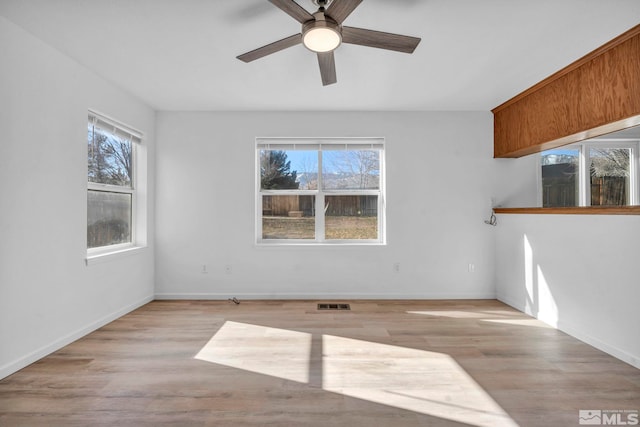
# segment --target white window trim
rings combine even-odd
[[[386,245],[386,201],[385,139],[381,137],[347,137],[341,138],[331,137],[313,138],[303,137],[299,138],[291,137],[261,137],[256,138],[255,153],[255,244],[260,247],[275,246],[359,246],[381,246]],[[260,149],[267,149],[278,150],[293,146],[294,148],[307,149],[321,152],[323,144],[329,146],[336,146],[343,145],[347,150],[351,147],[369,147],[380,149],[380,176],[379,189],[375,190],[361,189],[350,189],[346,190],[322,189],[322,156],[318,155],[318,190],[262,190],[260,179]],[[315,195],[316,206],[325,206],[324,196],[359,195],[378,195],[377,211],[378,239],[325,239],[324,230],[325,232],[324,214],[315,217],[315,239],[262,239],[262,195]]]
[[[629,193],[629,205],[633,206],[640,205],[640,140],[631,138],[608,139],[603,138],[581,142],[558,147],[558,149],[578,149],[578,206],[583,207],[590,206],[591,195],[589,167],[590,161],[589,152],[591,148],[615,148],[630,149]],[[537,161],[538,185],[538,199],[541,207],[542,206],[543,194],[541,169],[541,162],[542,152]]]
[[[133,254],[146,247],[145,239],[140,238],[140,227],[145,227],[141,223],[138,192],[142,166],[140,160],[139,151],[143,141],[144,134],[132,127],[94,110],[88,110],[88,123],[92,122],[105,130],[109,130],[115,135],[129,140],[131,144],[131,150],[133,169],[130,187],[125,187],[91,182],[87,180],[87,191],[100,191],[127,194],[131,194],[131,241],[124,243],[91,248],[87,248],[85,262],[87,266]],[[88,228],[85,223],[85,230]]]

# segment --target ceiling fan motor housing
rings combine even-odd
[[[312,0],[312,3],[317,6],[320,7],[325,7],[325,8],[329,6],[332,0]]]

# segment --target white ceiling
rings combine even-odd
[[[158,110],[363,110],[489,110],[610,40],[640,22],[640,0],[366,0],[345,20],[346,25],[422,37],[422,41],[413,55],[344,44],[335,52],[338,83],[327,87],[321,85],[316,56],[299,45],[247,64],[235,59],[237,55],[299,32],[300,24],[265,0],[0,0],[0,14]],[[316,11],[311,0],[296,0],[311,12]]]

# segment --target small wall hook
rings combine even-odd
[[[497,218],[493,210],[492,211],[492,212],[489,220],[485,220],[484,223],[493,226],[497,226]]]

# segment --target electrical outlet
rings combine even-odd
[[[203,274],[207,274],[208,272],[207,265],[205,264],[203,264],[201,269],[201,273]]]
[[[475,264],[471,263],[469,263],[468,266],[468,272],[470,273],[474,273],[475,271]]]
[[[401,263],[397,262],[393,264],[393,271],[396,273],[400,273],[400,264]]]
[[[226,274],[232,274],[233,268],[232,270],[232,265],[228,264],[226,265],[225,265],[224,269]]]

